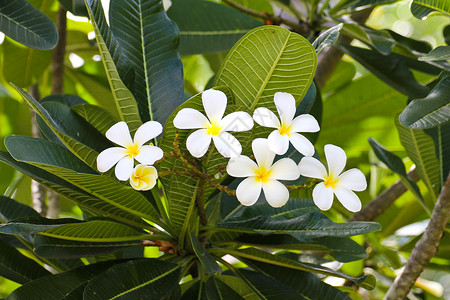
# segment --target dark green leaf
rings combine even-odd
[[[419,60],[422,61],[427,61],[446,60],[450,60],[450,46],[440,46],[430,51],[427,55],[419,57]]]
[[[68,224],[75,223],[79,223],[82,221],[68,218],[58,219],[49,219],[39,216],[33,216],[31,217],[22,217],[11,220],[4,224],[0,224],[0,233],[17,235],[21,235],[32,234],[43,231],[53,228]]]
[[[317,38],[312,44],[314,47],[317,54],[321,52],[324,48],[331,46],[336,42],[339,36],[339,33],[343,26],[342,22],[341,24],[334,26],[320,34]]]
[[[0,238],[0,276],[4,277],[21,284],[31,281],[50,274],[50,273],[41,266],[35,261],[23,255],[17,250],[9,245]]]
[[[40,217],[39,213],[30,207],[26,205],[4,196],[0,196],[0,222],[5,223],[11,220],[16,219],[22,217]]]
[[[450,77],[446,77],[439,82],[428,95],[428,96],[422,99],[416,99],[410,102],[405,109],[399,116],[399,121],[405,126],[414,129],[422,129],[434,127],[447,123],[450,119]]]
[[[89,104],[77,104],[79,105],[72,106],[71,109],[83,118],[96,129],[103,134],[116,123],[118,122],[114,117],[109,114],[109,112],[98,106]]]
[[[222,269],[216,261],[207,251],[202,245],[199,240],[195,234],[191,232],[190,234],[190,238],[192,243],[192,246],[196,255],[202,264],[205,269],[208,273],[212,274],[217,273],[215,272],[221,273]]]
[[[84,0],[59,0],[59,2],[63,5],[65,9],[71,12],[72,14],[80,16],[88,17],[88,13],[85,5]]]
[[[245,34],[253,28],[263,25],[261,22],[236,10],[214,2],[199,0],[173,0],[172,5],[167,13],[170,18],[177,23],[180,33],[180,42],[179,51],[183,55],[217,52],[228,50]]]
[[[206,284],[206,294],[209,300],[210,299],[229,299],[244,300],[244,298],[227,285],[221,280],[219,280],[217,276],[213,276],[208,279],[208,280]]]
[[[39,49],[52,49],[56,45],[58,38],[56,27],[52,21],[44,14],[25,0],[11,0],[7,3],[3,3],[0,7],[0,30],[15,40],[29,47]]]
[[[428,88],[417,82],[408,67],[406,63],[400,56],[388,55],[383,55],[373,50],[369,50],[342,44],[338,47],[352,57],[379,78],[400,92],[412,98],[418,98],[425,97],[429,92]]]
[[[118,297],[133,299],[160,299],[169,295],[178,285],[181,273],[181,269],[178,265],[160,260],[154,259],[142,259],[114,266],[90,282],[84,292],[84,299],[88,300],[95,299],[110,299]]]
[[[59,239],[41,235],[36,235],[34,242],[34,252],[40,256],[49,258],[62,259],[71,259],[96,256],[104,255],[132,247],[142,247],[139,241],[111,242],[84,242]]]
[[[416,183],[410,179],[407,175],[403,161],[396,155],[389,151],[376,141],[369,137],[369,142],[377,157],[391,170],[400,176],[402,181],[405,185],[416,197],[418,199],[419,199],[423,204],[424,200]]]
[[[417,40],[410,38],[404,36],[399,34],[394,31],[390,30],[387,30],[394,40],[398,43],[407,47],[411,50],[416,51],[422,53],[427,53],[431,51],[432,50],[432,46],[427,42],[422,40]]]
[[[81,267],[62,273],[41,278],[33,281],[20,287],[8,296],[7,300],[23,300],[36,298],[37,294],[40,299],[57,300],[65,299],[65,296],[94,278],[112,266],[118,263],[117,261],[108,261]]]
[[[450,123],[447,123],[444,125],[429,129],[425,129],[424,132],[432,138],[434,142],[435,148],[435,153],[437,158],[439,162],[440,184],[439,189],[437,189],[438,194],[440,192],[440,188],[442,188],[447,177],[450,171]]]
[[[183,102],[184,91],[182,62],[177,51],[179,35],[176,25],[166,16],[161,0],[117,0],[111,2],[110,10],[111,30],[126,56],[131,63],[135,71],[135,77],[132,91],[135,96],[138,105],[140,117],[143,122],[154,120],[164,124],[173,110]]]
[[[390,54],[396,43],[392,37],[387,30],[375,30],[366,26],[363,26],[356,23],[345,23],[341,32],[353,38],[357,39],[370,46],[377,50],[380,54],[386,55]]]
[[[180,299],[183,300],[189,300],[193,299],[202,300],[209,300],[206,294],[206,283],[200,280],[198,280],[194,283],[185,291]]]
[[[415,17],[423,20],[427,18],[430,14],[438,12],[446,15],[450,17],[450,2],[445,0],[413,0],[410,7],[412,13]]]

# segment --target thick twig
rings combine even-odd
[[[444,232],[448,220],[450,216],[450,173],[449,175],[435,205],[428,225],[423,235],[415,246],[401,274],[397,277],[385,296],[384,300],[395,300],[404,299],[407,295],[415,282],[433,256],[437,253],[439,244]]]
[[[309,31],[308,24],[301,22],[296,22],[283,18],[275,16],[265,13],[253,10],[246,7],[232,0],[222,0],[224,2],[240,11],[252,16],[265,20],[269,20],[275,24],[284,24],[292,28],[296,32],[300,34],[307,34]]]
[[[45,217],[47,215],[46,196],[46,188],[42,185],[36,181],[32,180],[31,185],[32,207],[41,215]],[[38,126],[36,120],[36,113],[32,110],[31,115],[32,136],[37,138],[41,137]],[[31,96],[38,101],[40,100],[40,95],[37,83],[30,87],[29,91]]]
[[[66,11],[60,4],[57,16],[56,24],[58,32],[58,42],[52,53],[52,85],[51,94],[64,94],[64,66],[65,54],[67,27]],[[50,218],[58,218],[59,213],[60,209],[60,199],[58,194],[51,190],[48,190],[48,209],[47,216]]]
[[[400,179],[395,183],[385,190],[376,198],[363,207],[362,210],[352,216],[348,221],[373,221],[392,205],[395,201],[397,199],[407,191],[407,189]],[[408,176],[412,181],[417,182],[420,178],[414,169],[408,172]]]
[[[340,62],[343,56],[343,52],[333,46],[325,49],[321,52],[318,58],[318,63],[317,68],[315,74],[315,81],[320,90],[322,89]],[[364,24],[369,17],[372,11],[371,9],[367,9],[360,12],[357,12],[352,15],[352,19],[356,22],[360,24]],[[338,43],[350,44],[353,39],[345,35],[341,34],[338,40]]]

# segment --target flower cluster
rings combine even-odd
[[[186,147],[193,157],[200,158],[204,156],[212,144],[222,156],[230,159],[225,169],[230,176],[245,178],[236,188],[236,198],[245,206],[254,205],[263,191],[266,200],[272,207],[281,207],[289,200],[289,189],[280,181],[291,181],[303,176],[323,180],[313,189],[313,201],[321,210],[328,210],[332,206],[334,194],[347,210],[354,212],[361,210],[361,203],[358,197],[353,191],[363,191],[368,186],[364,175],[359,169],[352,169],[342,173],[346,163],[346,154],[341,148],[333,145],[326,145],[324,151],[328,166],[328,171],[320,161],[313,157],[315,150],[313,144],[300,132],[318,132],[320,128],[318,122],[312,115],[306,114],[295,116],[296,106],[294,97],[290,93],[278,92],[273,97],[278,116],[266,107],[256,108],[251,117],[247,112],[239,111],[225,115],[227,104],[227,97],[223,92],[210,89],[202,93],[202,103],[205,114],[191,108],[183,108],[178,112],[173,121],[174,126],[179,129],[196,129],[186,139]],[[105,134],[108,139],[120,146],[107,149],[100,153],[97,159],[97,167],[100,172],[106,172],[116,164],[115,175],[120,181],[130,180],[130,184],[134,189],[144,191],[153,188],[156,184],[158,176],[157,170],[151,165],[163,157],[163,151],[158,147],[144,144],[162,133],[162,126],[158,122],[150,121],[141,126],[136,132],[133,141],[125,122],[120,122],[111,127]],[[255,160],[241,154],[242,150],[241,142],[229,132],[240,132],[252,130],[255,121],[260,126],[275,129],[265,138],[257,138],[252,141],[252,149]],[[277,155],[285,155],[290,145],[304,156],[298,164],[290,158],[286,157],[274,161]],[[134,160],[140,162],[136,167]]]
[[[121,147],[112,147],[105,150],[100,153],[97,158],[97,167],[100,172],[106,172],[115,165],[115,174],[118,179],[122,181],[130,180],[130,184],[134,189],[145,191],[154,187],[158,176],[156,169],[152,166],[155,162],[163,157],[163,151],[158,147],[151,145],[144,145],[149,141],[162,133],[162,125],[155,121],[149,121],[140,126],[137,130],[132,140],[128,126],[125,122],[121,121],[112,126],[106,133],[106,137],[111,141]],[[140,163],[135,167],[135,160]]]

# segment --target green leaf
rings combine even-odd
[[[134,73],[119,44],[110,31],[105,19],[101,3],[97,0],[85,0],[86,2],[90,18],[92,22],[101,57],[105,68],[106,73],[112,92],[115,103],[120,116],[120,119],[128,124],[131,133],[134,133],[141,124],[142,124],[136,102],[133,95],[128,88],[134,84],[130,82],[134,79]],[[128,75],[131,71],[132,75]]]
[[[159,224],[160,222],[158,214],[156,210],[148,200],[140,193],[128,187],[109,177],[101,175],[96,175],[95,171],[91,169],[73,156],[70,151],[56,144],[40,139],[16,136],[9,136],[5,142],[11,154],[16,160],[30,163],[51,173],[56,173],[60,178],[97,197],[117,207],[130,213],[147,219]]]
[[[316,276],[308,272],[306,272],[274,265],[252,260],[250,266],[254,269],[263,274],[269,276],[301,294],[302,299],[320,300],[324,299],[331,300],[351,300],[347,295],[338,289],[323,282]]]
[[[0,222],[5,223],[17,218],[24,217],[40,217],[39,213],[27,205],[23,204],[12,199],[4,196],[0,196]]]
[[[0,238],[0,276],[4,277],[15,282],[23,284],[41,277],[46,276],[51,274],[35,261],[23,255],[17,250],[13,247],[9,245]]]
[[[59,259],[72,259],[105,255],[132,247],[142,247],[139,241],[111,242],[85,242],[60,239],[50,237],[42,235],[36,235],[34,239],[34,251],[37,255],[48,258]]]
[[[349,36],[375,48],[378,52],[384,55],[390,54],[394,47],[396,42],[387,30],[375,30],[371,28],[354,23],[345,23],[342,28],[342,33],[343,33]]]
[[[117,0],[111,2],[110,10],[111,30],[126,56],[131,63],[135,71],[135,79],[132,91],[136,99],[141,119],[143,122],[154,120],[164,124],[173,110],[183,102],[184,89],[183,80],[183,66],[177,50],[179,35],[176,25],[166,16],[161,0]]]
[[[450,123],[447,123],[444,125],[429,129],[425,129],[424,132],[432,138],[434,142],[435,148],[435,152],[439,162],[440,176],[440,186],[438,190],[438,194],[443,186],[446,179],[450,171]]]
[[[312,44],[314,47],[317,54],[319,54],[324,48],[332,46],[337,40],[339,36],[339,32],[340,32],[343,26],[342,22],[341,24],[336,25],[327,30],[322,33],[316,38]]]
[[[71,107],[72,110],[84,119],[96,129],[104,135],[108,129],[112,127],[118,121],[114,117],[109,114],[109,112],[98,106],[89,104],[79,104]]]
[[[71,12],[72,14],[80,16],[88,17],[88,13],[85,5],[84,0],[59,0],[62,6],[63,5],[65,9]]]
[[[402,160],[396,155],[389,151],[376,141],[369,137],[369,142],[376,155],[388,168],[394,172],[399,175],[402,181],[405,185],[415,196],[418,200],[424,203],[424,200],[416,183],[410,179],[407,175],[405,167]]]
[[[419,57],[418,59],[421,61],[428,61],[445,60],[449,60],[450,58],[450,46],[440,46],[430,51],[427,55]]]
[[[390,55],[383,55],[373,50],[369,50],[348,45],[340,44],[339,47],[343,52],[349,55],[386,83],[402,93],[412,98],[416,98],[425,97],[429,92],[428,88],[417,82],[408,67],[406,63],[400,56]]]
[[[27,235],[32,234],[43,231],[53,228],[68,224],[75,223],[79,223],[82,221],[75,219],[64,218],[60,219],[49,219],[39,216],[33,217],[22,217],[11,220],[4,224],[0,224],[0,233],[18,235]]]
[[[321,90],[322,94],[325,95],[336,92],[343,88],[351,83],[356,74],[356,69],[353,63],[348,62],[344,61],[341,61],[329,79],[326,84]]]
[[[66,272],[44,277],[33,281],[20,287],[8,296],[7,300],[15,300],[32,299],[39,295],[39,297],[43,299],[54,300],[65,299],[66,295],[88,282],[118,262],[116,261],[108,261],[77,268]]]
[[[205,269],[209,274],[213,274],[217,272],[221,273],[222,269],[216,261],[207,251],[202,245],[199,240],[195,234],[191,232],[190,237],[192,244],[193,249],[196,255]]]
[[[64,129],[60,127],[45,108],[37,101],[33,98],[26,92],[13,84],[14,88],[16,89],[32,110],[36,112],[44,121],[45,123],[52,131],[70,151],[84,162],[90,166],[94,168],[96,167],[96,160],[98,153],[86,145],[75,140],[65,133]]]
[[[250,265],[251,261],[257,261],[266,263],[287,268],[316,273],[343,278],[351,281],[366,289],[373,289],[375,286],[375,278],[371,275],[364,275],[356,278],[343,273],[332,270],[323,266],[309,263],[305,263],[279,256],[254,248],[239,249],[235,250],[227,249],[218,249],[211,249],[211,253],[218,253],[229,254],[241,260],[248,265]]]
[[[441,13],[445,15],[450,16],[450,2],[446,0],[413,0],[410,7],[412,13],[416,18],[424,20],[432,13]]]
[[[239,231],[253,233],[257,232],[261,234],[280,233],[284,233],[289,234],[301,241],[313,238],[326,237],[345,237],[363,234],[370,232],[381,230],[381,227],[378,223],[368,222],[334,223],[319,212],[315,212],[284,220],[276,220],[264,216],[260,216],[244,220],[236,220],[230,219],[224,222],[217,224],[217,226],[230,229],[234,231]]]
[[[224,281],[217,279],[220,277],[216,276],[211,276],[206,283],[206,294],[209,300],[210,299],[230,299],[243,300],[245,299],[230,287]]]
[[[3,54],[2,67],[2,72],[6,81],[14,83],[22,87],[28,87],[37,82],[44,72],[49,66],[51,62],[52,52],[50,51],[45,51],[24,47],[12,42],[11,40],[5,39],[2,45]]]
[[[11,0],[0,7],[0,30],[12,38],[28,47],[47,50],[54,48],[58,40],[58,36],[56,28],[54,24],[46,15],[26,1],[24,0]]]
[[[420,129],[412,129],[405,127],[396,119],[396,126],[399,134],[400,140],[411,160],[415,163],[417,172],[428,188],[433,200],[436,200],[440,189],[440,172],[439,163],[435,153],[434,141]]]
[[[55,238],[68,240],[88,242],[112,242],[129,241],[146,239],[150,237],[149,235],[135,230],[130,227],[115,222],[98,220],[91,221],[75,224],[69,224],[49,229],[39,233],[40,234]]]
[[[328,12],[331,14],[336,14],[336,13],[340,15],[345,14],[347,14],[354,11],[358,11],[374,7],[380,5],[382,5],[398,1],[399,0],[342,0],[344,1],[339,1],[337,5],[333,6],[333,8]]]
[[[96,299],[113,299],[118,297],[132,299],[161,299],[169,295],[178,285],[181,273],[181,269],[178,265],[160,260],[154,259],[141,259],[117,265],[109,269],[101,275],[97,277],[89,283],[84,292],[83,299],[89,300]]]
[[[313,79],[317,61],[315,51],[311,44],[301,36],[284,28],[273,26],[264,26],[253,30],[244,36],[230,51],[217,74],[214,84],[215,86],[226,85],[235,93],[236,105],[245,107],[251,114],[257,106],[264,106],[275,111],[275,105],[273,99],[274,93],[280,91],[292,93],[298,105],[306,93]]]
[[[414,129],[422,129],[434,127],[447,123],[450,119],[450,77],[446,77],[440,81],[426,97],[421,99],[416,99],[410,102],[405,109],[399,116],[399,121],[405,126]]]
[[[264,24],[236,10],[214,2],[199,0],[173,0],[171,8],[167,12],[168,16],[177,24],[180,31],[180,41],[179,50],[182,55],[188,55],[223,51],[228,50],[245,34],[254,28]]]
[[[146,223],[138,217],[108,203],[96,197],[50,173],[34,166],[14,160],[7,152],[0,151],[0,161],[5,163],[11,166],[47,187],[55,191],[65,197],[75,202],[83,208],[94,212],[102,216],[109,217],[118,221],[138,227],[145,227]],[[14,219],[20,217],[21,215],[14,215]],[[23,214],[24,217],[28,214]],[[20,211],[21,214],[25,212]]]

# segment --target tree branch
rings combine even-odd
[[[300,22],[296,22],[286,19],[261,12],[250,9],[232,0],[222,0],[227,4],[236,9],[247,14],[264,20],[268,20],[276,24],[284,24],[292,28],[296,32],[300,34],[307,34],[309,31],[308,24],[301,21]]]
[[[349,222],[354,221],[373,221],[378,217],[394,203],[396,199],[397,199],[407,191],[407,189],[400,179],[395,183],[385,190],[376,198],[363,207],[359,212],[354,214],[351,218],[348,219]],[[420,180],[420,178],[414,168],[412,171],[408,172],[408,176],[412,181],[416,182]]]
[[[449,174],[435,205],[428,225],[423,235],[415,246],[401,274],[397,277],[385,296],[384,300],[395,300],[404,299],[407,295],[415,282],[433,256],[437,253],[439,244],[444,232],[448,220],[450,216],[450,174]]]

